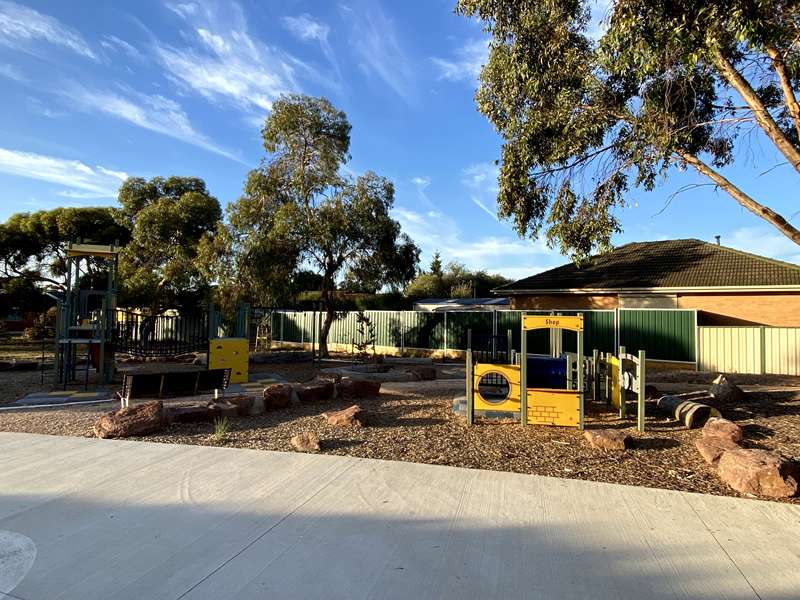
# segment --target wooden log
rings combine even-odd
[[[683,422],[686,427],[691,429],[703,426],[708,419],[715,416],[721,417],[720,411],[706,404],[679,396],[665,395],[660,398],[657,403],[658,408],[667,412],[672,415],[675,420]]]

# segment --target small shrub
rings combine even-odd
[[[214,424],[214,432],[212,438],[215,443],[221,443],[225,441],[229,428],[230,423],[228,417],[223,417],[215,419]]]

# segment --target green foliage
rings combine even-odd
[[[228,417],[219,417],[214,420],[214,431],[212,438],[215,443],[221,443],[225,441],[230,425],[230,421]]]
[[[335,109],[326,99],[290,94],[276,101],[262,131],[267,159],[249,174],[241,198],[229,207],[229,225],[217,234],[216,245],[209,244],[201,250],[202,262],[220,284],[220,290],[229,297],[246,297],[259,304],[274,305],[291,296],[295,290],[286,281],[301,281],[300,271],[311,270],[321,277],[318,288],[327,315],[321,333],[320,349],[325,355],[327,333],[336,313],[334,292],[340,279],[364,289],[399,288],[414,276],[419,251],[389,214],[394,201],[394,188],[388,180],[370,172],[355,178],[342,175],[342,168],[349,158],[350,125],[344,113]]]
[[[376,355],[375,351],[376,333],[375,325],[369,317],[363,310],[359,310],[356,314],[356,337],[353,342],[357,357],[363,360],[369,358],[370,350],[374,359]]]
[[[715,170],[733,162],[735,144],[754,128],[759,128],[792,165],[800,170],[800,109],[794,100],[800,78],[800,7],[785,0],[741,0],[679,1],[635,0],[618,1],[611,4],[607,31],[598,42],[588,36],[589,0],[565,0],[521,2],[514,0],[459,0],[456,12],[481,19],[492,38],[488,61],[481,73],[476,105],[504,138],[500,164],[498,204],[501,217],[512,219],[519,235],[535,237],[545,232],[548,243],[579,260],[598,248],[609,249],[612,235],[621,229],[615,212],[624,205],[632,186],[650,190],[675,167],[690,165],[733,196],[741,204],[798,242],[800,233],[778,215],[751,198]]]
[[[141,178],[128,178],[118,191],[121,208],[116,211],[117,221],[131,231],[131,239],[120,255],[121,297],[125,304],[151,307],[154,312],[167,305],[191,304],[207,296],[208,282],[198,266],[198,254],[201,241],[209,245],[221,222],[221,209],[218,201],[207,192],[205,184],[201,179],[185,177],[154,178],[148,181]]]
[[[492,295],[492,290],[511,281],[501,275],[489,274],[485,271],[470,271],[463,265],[453,262],[449,263],[443,271],[441,265],[437,252],[432,262],[430,272],[420,274],[405,288],[405,295],[410,298],[418,299],[429,298],[464,298],[479,297],[487,297]],[[438,270],[436,267],[438,261]]]

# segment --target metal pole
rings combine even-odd
[[[577,332],[577,381],[577,386],[579,405],[579,429],[584,430],[584,377],[583,379],[584,369],[583,343],[584,345],[583,330]]]
[[[448,338],[448,328],[447,317],[448,313],[444,311],[444,360],[448,359],[447,358]]]
[[[521,313],[521,337],[520,350],[521,354],[520,365],[520,422],[523,426],[527,425],[527,338],[527,333],[524,324],[524,320],[525,312]]]
[[[598,349],[593,349],[592,362],[592,399],[594,403],[598,400],[599,384],[599,357],[600,355]]]
[[[619,347],[618,362],[618,371],[617,375],[619,399],[619,417],[622,419],[626,418],[626,396],[624,388],[623,390],[624,376],[624,364],[623,357],[626,353],[626,349],[624,345]]]
[[[637,427],[638,431],[643,432],[645,431],[645,398],[646,364],[646,354],[645,350],[639,350],[639,371],[637,375],[637,379],[639,387],[638,392],[637,421]]]
[[[465,369],[466,383],[465,381],[466,401],[466,417],[467,425],[472,425],[474,422],[474,401],[473,360],[471,343],[472,335],[472,330],[468,328],[467,335],[467,345]]]
[[[513,364],[512,356],[513,350],[512,345],[513,347],[513,333],[511,329],[507,329],[507,361],[509,364]]]

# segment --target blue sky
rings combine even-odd
[[[475,108],[473,97],[477,74],[486,54],[486,41],[479,24],[453,14],[454,0],[380,1],[376,0],[197,2],[0,2],[0,221],[15,212],[70,206],[113,204],[116,190],[124,176],[188,175],[202,177],[223,205],[238,198],[247,172],[264,156],[258,131],[273,101],[283,92],[298,92],[325,96],[346,112],[353,126],[350,169],[357,174],[369,168],[390,178],[396,185],[396,218],[423,249],[424,264],[436,248],[445,258],[516,278],[563,263],[565,259],[542,243],[518,239],[509,225],[495,219],[495,159],[499,156],[500,139]],[[800,260],[798,248],[712,187],[691,188],[673,197],[674,192],[705,181],[690,172],[676,173],[653,194],[635,189],[620,215],[625,231],[616,241],[695,237],[711,241],[718,233],[727,245],[795,262]],[[780,161],[769,145],[755,135],[726,174],[758,199],[789,216],[796,210],[789,185],[796,177],[784,166],[762,174]],[[595,5],[593,20],[597,27],[605,6]]]

